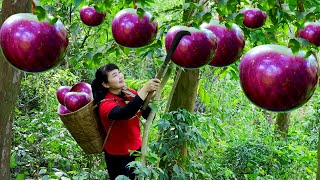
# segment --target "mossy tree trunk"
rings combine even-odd
[[[288,138],[287,137],[290,121],[290,113],[288,113],[282,112],[284,113],[279,113],[277,114],[276,123],[275,135],[277,136],[279,135],[284,139]]]
[[[12,138],[13,111],[16,103],[17,98],[20,88],[21,76],[21,72],[13,68],[8,64],[2,54],[0,60],[0,122],[0,179],[5,180],[10,179],[10,154]],[[31,12],[32,0],[4,0],[2,3],[1,21],[1,25],[7,18],[13,14],[24,12]]]
[[[199,69],[195,69],[197,70],[186,70],[182,72],[181,73],[175,89],[173,92],[172,98],[171,102],[169,106],[169,111],[174,111],[180,108],[182,108],[188,110],[189,112],[193,112],[195,105],[196,98],[197,94],[197,90],[199,79]],[[187,154],[187,139],[184,144],[181,148],[181,156],[186,158]]]

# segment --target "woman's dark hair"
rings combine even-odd
[[[95,79],[91,82],[92,92],[93,92],[94,104],[100,103],[99,102],[103,99],[104,99],[106,94],[108,91],[109,90],[102,85],[103,82],[107,83],[108,81],[108,75],[107,73],[113,70],[118,69],[119,69],[117,65],[110,63],[107,64],[103,66],[98,69],[97,70],[95,74]]]

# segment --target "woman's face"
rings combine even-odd
[[[106,83],[108,89],[109,88],[111,90],[116,90],[124,88],[126,85],[124,78],[124,75],[117,69],[115,69],[109,72],[107,72],[108,79],[108,83]]]

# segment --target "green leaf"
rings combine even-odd
[[[93,59],[94,63],[96,64],[100,64],[101,62],[102,57],[103,59],[103,54],[98,52],[98,53],[95,54],[92,59]]]
[[[297,0],[289,0],[289,9],[292,11],[296,8],[297,4]]]
[[[293,52],[294,53],[298,52],[300,48],[300,43],[295,39],[290,39],[289,41],[289,45],[291,49]]]
[[[155,17],[153,16],[152,16],[149,21],[150,22],[154,22],[155,21]]]
[[[59,178],[63,176],[65,174],[62,172],[55,172],[54,174]]]
[[[184,3],[183,8],[184,9],[188,9],[190,7],[190,3]]]
[[[16,178],[16,180],[24,180],[24,174],[18,174]]]
[[[140,8],[138,8],[137,11],[137,13],[139,17],[139,19],[143,19],[142,18],[145,13],[144,9]]]
[[[153,111],[157,111],[159,108],[157,105],[153,104],[149,104],[149,106]]]
[[[180,174],[181,169],[176,163],[173,167],[173,171],[177,174]]]
[[[47,173],[47,169],[45,167],[43,170],[42,168],[39,172],[40,175],[46,174]]]
[[[229,19],[227,20],[234,20],[239,13],[232,13],[230,14],[229,14],[227,18]]]
[[[224,12],[220,9],[216,9],[216,10],[218,14],[223,16],[224,14]]]
[[[308,50],[304,58],[307,58],[313,53],[312,50]],[[315,58],[317,58],[316,56]]]
[[[115,180],[131,180],[126,176],[122,175],[118,175],[120,176],[117,176]]]
[[[12,153],[10,157],[10,168],[15,168],[17,166],[15,157],[16,155],[16,153]]]
[[[204,20],[202,21],[209,22],[210,22],[211,18],[212,20],[212,16],[211,12],[208,12],[204,14],[202,19]]]
[[[130,52],[130,48],[126,47],[123,47],[123,51],[125,54],[129,54]]]
[[[48,20],[49,18],[49,22],[52,26],[53,25],[58,21],[58,18],[56,17],[49,17]]]
[[[307,47],[305,46],[310,46],[310,45],[309,41],[303,38],[297,38],[297,39],[302,46]]]
[[[233,26],[229,23],[225,23],[225,26],[229,29],[233,28],[231,27]]]
[[[316,13],[308,13],[305,18],[306,18],[306,21],[312,21],[317,18],[315,14]]]
[[[236,25],[237,24],[242,24],[243,23],[244,15],[243,13],[238,13],[235,18]]]
[[[156,164],[159,160],[160,159],[156,154],[152,153],[148,153],[147,157],[148,155],[147,159],[148,157],[148,161],[152,164]]]
[[[35,14],[37,17],[39,21],[43,21],[46,17],[46,10],[42,7],[40,6],[36,6],[35,10]]]
[[[81,4],[83,0],[74,0],[75,9],[78,8],[79,5]]]
[[[146,56],[150,58],[153,58],[154,52],[152,49],[150,52],[149,50]]]
[[[137,3],[141,4],[142,7],[151,6],[154,2],[154,0],[137,0]]]
[[[132,0],[125,0],[124,3],[128,5],[132,3],[134,1]]]
[[[42,177],[41,180],[50,180],[50,177],[47,175],[46,175]]]

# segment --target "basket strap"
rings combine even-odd
[[[112,128],[115,123],[115,119],[114,121],[113,119],[108,129],[105,139],[103,144],[102,149],[103,150],[108,138]],[[108,98],[101,100],[99,104],[101,104],[103,101],[108,100],[114,100],[119,106],[118,100],[115,98]]]
[[[121,91],[123,92],[131,96],[131,97],[135,97],[136,95],[128,90],[124,89]]]
[[[108,129],[105,139],[103,144],[102,149],[104,149],[104,147],[107,141],[109,135],[111,131],[111,129],[113,126],[115,122],[115,120],[112,120],[112,122]]]

